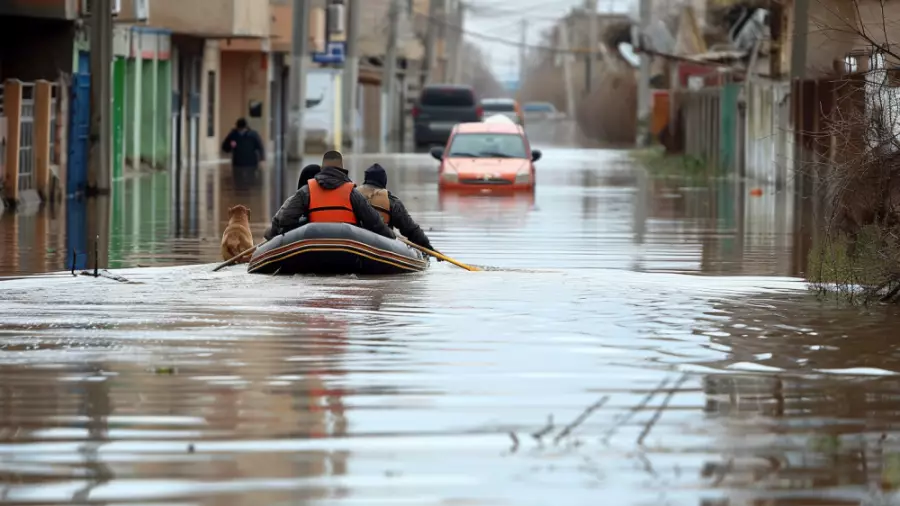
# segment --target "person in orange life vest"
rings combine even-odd
[[[323,157],[322,170],[283,204],[272,220],[272,227],[266,231],[267,240],[272,236],[284,233],[302,225],[301,218],[306,217],[310,223],[329,222],[348,223],[356,225],[388,238],[396,237],[383,221],[378,213],[355,187],[343,165],[342,155],[335,151],[328,151]]]
[[[376,163],[365,170],[364,184],[357,189],[368,199],[370,203],[379,213],[387,225],[392,228],[397,228],[400,233],[414,243],[428,249],[433,249],[428,237],[417,223],[412,219],[401,200],[386,189],[387,183],[387,174],[385,169],[380,165]]]

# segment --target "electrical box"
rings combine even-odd
[[[149,0],[133,0],[134,14],[135,20],[145,22],[149,20]]]
[[[335,35],[344,34],[346,24],[345,9],[344,4],[334,3],[329,5],[328,6],[327,16],[328,24],[328,33],[331,35]]]
[[[81,0],[80,5],[80,12],[81,16],[86,17],[90,16],[92,11],[92,4],[94,4],[96,0]],[[122,0],[112,0],[112,14],[114,17],[119,15],[121,11],[122,7]]]

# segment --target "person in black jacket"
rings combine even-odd
[[[265,148],[261,138],[257,132],[249,128],[248,123],[243,117],[236,121],[236,127],[227,135],[222,144],[222,151],[232,155],[232,169],[236,181],[242,181],[251,176],[256,177],[261,162],[265,160]]]
[[[307,185],[309,180],[314,178],[321,170],[321,166],[317,164],[310,164],[303,168],[299,176],[297,190],[301,189],[302,187]]]
[[[376,163],[365,170],[364,183],[359,189],[360,193],[368,199],[370,204],[376,209],[389,227],[395,228],[412,242],[427,249],[433,249],[429,239],[421,228],[410,216],[401,200],[386,189],[387,183],[387,175],[385,169],[380,165]]]
[[[264,236],[266,240],[294,229],[302,225],[308,217],[310,198],[310,190],[308,184],[298,189],[293,196],[289,197],[273,217],[271,227],[266,231]],[[395,235],[382,220],[378,213],[355,187],[350,193],[350,202],[357,221],[357,225],[383,236],[393,239]],[[352,184],[347,171],[343,167],[341,154],[335,151],[330,151],[324,155],[322,169],[313,179],[324,189],[336,189],[347,183]]]

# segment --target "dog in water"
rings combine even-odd
[[[229,209],[229,221],[227,226],[224,231],[221,243],[221,252],[224,260],[228,260],[253,247],[254,243],[249,223],[249,216],[250,210],[246,207],[242,205],[237,205]],[[251,254],[248,254],[237,261],[243,263],[249,262]]]

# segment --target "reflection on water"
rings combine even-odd
[[[79,268],[92,266],[93,236],[106,237],[105,261],[131,283],[58,274],[0,281],[0,503],[342,504],[595,504],[598,499],[621,505],[891,504],[900,481],[900,446],[895,428],[900,349],[895,343],[899,312],[895,308],[843,309],[811,299],[800,279],[804,244],[793,199],[784,193],[750,197],[746,186],[729,182],[700,187],[649,178],[616,152],[549,148],[538,166],[538,186],[533,194],[488,195],[438,191],[435,162],[426,155],[348,158],[352,178],[359,181],[366,166],[376,160],[389,170],[389,188],[399,196],[439,249],[466,262],[524,269],[470,273],[440,262],[427,272],[387,278],[250,276],[239,266],[211,273],[230,205],[249,206],[257,239],[274,211],[296,186],[297,166],[282,175],[237,182],[228,168],[209,166],[175,184],[165,174],[149,174],[120,181],[112,199],[2,215],[0,267],[7,274],[63,270],[74,255]],[[108,208],[109,224],[97,219]]]
[[[29,279],[3,282],[0,365],[0,462],[6,500],[17,502],[164,500],[269,504],[302,500],[331,503],[447,504],[554,503],[563,489],[566,504],[590,504],[599,491],[617,504],[704,504],[702,500],[731,500],[733,504],[783,504],[806,497],[809,504],[844,504],[870,495],[867,483],[892,490],[897,479],[893,400],[900,365],[892,338],[898,315],[826,308],[806,296],[801,282],[774,278],[708,277],[603,271],[464,272],[441,265],[427,273],[388,279],[316,278],[266,278],[264,283],[236,268],[213,274],[207,266],[121,270],[135,285],[83,278]]]
[[[645,271],[699,272],[714,274],[799,275],[805,270],[806,240],[794,233],[803,221],[795,219],[794,198],[785,191],[748,198],[748,188],[739,183],[721,182],[709,187],[684,187],[673,181],[653,180],[627,164],[624,152],[549,149],[538,166],[538,185],[533,194],[486,194],[438,191],[436,162],[426,155],[404,155],[347,157],[353,179],[361,182],[365,167],[377,161],[389,170],[389,189],[399,196],[439,248],[468,262],[514,268],[623,268]],[[74,253],[77,269],[92,267],[96,237],[100,235],[100,266],[124,267],[218,262],[219,243],[229,207],[240,203],[250,207],[252,231],[258,240],[283,200],[295,190],[300,166],[292,166],[281,176],[265,171],[257,177],[237,180],[228,166],[201,166],[196,179],[186,177],[176,186],[165,172],[131,177],[117,183],[112,199],[89,202],[70,201],[58,208],[40,208],[0,216],[0,233],[8,247],[0,251],[0,276],[70,269]],[[108,227],[98,218],[109,214]]]

